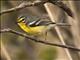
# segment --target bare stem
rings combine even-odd
[[[20,4],[20,5],[10,9],[4,10],[0,12],[0,16],[2,14],[9,13],[14,11],[18,11],[24,8],[32,6],[36,6],[42,4],[46,3],[45,2],[37,1],[32,2],[34,3],[28,2],[30,3],[26,3],[24,2]]]
[[[11,58],[4,45],[2,41],[1,42],[1,51],[4,55],[6,59],[7,60],[11,60]]]
[[[45,3],[44,6],[52,22],[54,22],[59,19],[58,18],[59,15],[58,15],[60,12],[57,14],[54,13],[59,11],[57,10],[58,8],[54,6],[56,5],[52,5],[51,3]],[[57,25],[56,27],[54,27],[59,38],[59,39],[63,45],[67,45],[66,44],[60,30]],[[72,60],[72,58],[68,49],[64,49],[69,59],[70,60]],[[56,20],[55,21],[55,19],[56,19]]]
[[[27,34],[16,31],[9,28],[5,29],[2,29],[0,32],[0,33],[4,33],[8,32],[21,36],[29,39],[30,40],[34,41],[35,42],[42,43],[47,45],[60,47],[70,49],[76,51],[80,51],[80,49],[70,46],[64,45],[53,43],[48,42],[40,40],[37,39],[28,35]]]
[[[20,5],[10,9],[4,10],[0,12],[0,15],[7,13],[13,12],[14,11],[18,11],[27,7],[34,6],[42,5],[43,4],[47,2],[49,2],[56,5],[57,6],[66,12],[69,16],[73,17],[73,14],[70,8],[69,8],[64,4],[60,1],[61,2],[58,1],[49,0],[45,1],[40,1],[28,2],[24,2],[20,4]]]

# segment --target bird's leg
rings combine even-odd
[[[48,34],[47,30],[44,35],[44,40],[47,40],[47,32]]]

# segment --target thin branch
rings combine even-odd
[[[48,0],[49,2],[54,4],[61,8],[62,10],[66,12],[69,16],[74,17],[73,13],[69,7],[61,1],[57,0],[59,1],[56,0],[54,1],[52,0]]]
[[[21,36],[29,39],[30,40],[34,41],[35,42],[42,43],[47,45],[60,47],[70,49],[75,51],[79,51],[80,53],[80,49],[70,46],[63,45],[54,43],[52,43],[40,40],[37,39],[28,35],[27,34],[16,31],[9,28],[5,29],[2,29],[0,32],[0,33],[4,33],[8,32]]]
[[[6,59],[7,60],[11,60],[11,58],[4,45],[2,41],[1,42],[1,51],[4,55]]]
[[[28,2],[24,2],[20,4],[20,5],[10,9],[4,10],[0,12],[0,15],[7,13],[13,12],[14,11],[18,11],[24,8],[32,6],[36,6],[41,5],[47,2],[49,2],[56,5],[57,6],[67,13],[69,16],[73,17],[73,14],[70,8],[64,4],[60,1],[46,0],[48,1],[40,1]]]
[[[59,13],[58,13],[55,15],[56,14],[54,13],[59,11],[57,10],[58,8],[56,8],[54,4],[53,7],[51,3],[45,3],[44,6],[52,22],[54,22],[60,18],[58,18],[59,14],[58,16]],[[57,25],[56,27],[54,27],[59,38],[59,39],[63,45],[67,45],[66,44],[62,35],[59,28],[58,27]],[[69,59],[69,60],[73,60],[68,49],[64,49]],[[56,20],[55,21],[55,19],[56,19]],[[54,11],[55,11],[55,12],[54,12]]]
[[[26,7],[35,6],[40,5],[45,3],[46,2],[37,1],[32,2],[34,3],[28,2],[29,3],[24,2],[20,4],[20,5],[10,9],[4,10],[0,12],[0,16],[2,14],[9,13],[14,11],[18,11]]]

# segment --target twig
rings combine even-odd
[[[54,4],[61,8],[62,10],[66,12],[69,16],[74,17],[73,13],[69,7],[61,1],[57,0],[59,1],[56,0],[54,1],[52,0],[48,0],[49,2]]]
[[[10,9],[4,10],[0,12],[0,15],[7,13],[13,12],[14,11],[18,11],[24,8],[32,6],[36,6],[41,5],[47,2],[53,3],[54,4],[66,12],[69,16],[73,17],[73,14],[70,8],[68,7],[60,1],[46,0],[48,1],[40,1],[28,2],[24,2],[20,4],[20,5]]]
[[[20,4],[20,5],[10,9],[4,10],[0,12],[0,15],[5,13],[9,13],[14,11],[18,11],[22,9],[27,7],[40,5],[45,3],[46,2],[36,1],[32,2],[34,3],[28,2],[30,3],[26,3],[24,2]]]
[[[21,36],[29,39],[30,40],[40,43],[42,43],[47,45],[60,47],[70,49],[76,51],[80,51],[80,49],[70,46],[63,45],[59,44],[46,42],[47,41],[38,40],[35,38],[28,35],[27,34],[16,31],[9,28],[5,29],[2,29],[0,32],[0,33],[4,33],[8,32]]]
[[[11,60],[11,58],[6,49],[2,41],[1,42],[1,51],[4,55],[6,58],[6,60]]]
[[[44,4],[46,11],[47,11],[52,22],[55,22],[55,18],[54,20],[55,17],[58,18],[58,14],[55,15],[54,10],[56,13],[55,8],[57,10],[57,9],[54,4],[52,7],[50,3],[46,3]],[[66,45],[66,42],[65,44],[64,39],[58,27],[56,27],[58,26],[54,27],[60,40],[63,45]],[[68,49],[64,49],[69,59],[69,60],[73,60],[70,54]],[[53,6],[54,8],[52,8]]]

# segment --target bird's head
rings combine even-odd
[[[19,18],[18,16],[17,23],[25,23],[26,21],[25,16],[20,16]]]

